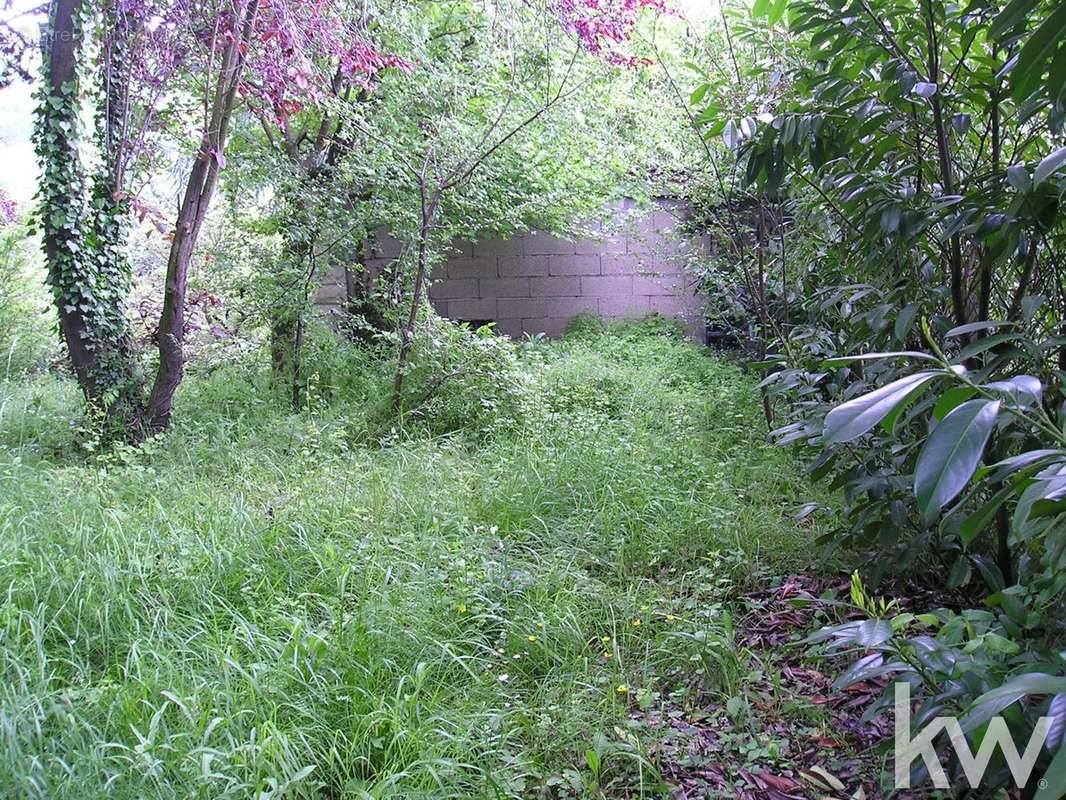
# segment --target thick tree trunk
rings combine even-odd
[[[78,157],[77,127],[76,74],[81,33],[75,20],[81,9],[81,0],[53,0],[50,9],[49,28],[43,40],[50,96],[61,98],[65,101],[53,105],[46,97],[42,104],[42,128],[38,135],[44,170],[43,182],[46,190],[53,180],[57,182],[56,191],[45,196],[42,208],[44,247],[50,282],[54,290],[61,332],[80,386],[89,402],[94,402],[99,395],[95,373],[96,355],[89,346],[89,329],[84,310],[68,296],[71,269],[62,262],[75,259],[82,246],[79,222],[82,216],[84,177]]]
[[[84,12],[81,0],[53,0],[49,10],[49,28],[43,40],[48,92],[41,105],[36,142],[44,167],[41,220],[46,261],[62,334],[75,374],[88,403],[104,413],[106,423],[129,436],[140,415],[141,397],[125,304],[129,281],[123,249],[125,204],[121,201],[121,137],[111,139],[117,116],[124,116],[128,72],[116,65],[114,56],[124,48],[125,39],[117,34],[103,59],[109,85],[101,135],[104,165],[94,176],[88,207],[86,203],[86,180],[79,156],[78,119],[81,106],[77,72],[82,36],[79,16]]]

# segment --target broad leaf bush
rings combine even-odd
[[[1062,709],[1062,602],[1066,579],[1066,290],[1066,215],[1062,214],[1066,168],[1066,26],[1061,3],[1020,0],[1005,5],[981,0],[956,6],[930,0],[794,0],[726,14],[736,83],[707,79],[690,96],[694,125],[708,144],[708,167],[740,233],[713,236],[745,249],[732,297],[750,321],[749,335],[764,358],[767,415],[777,442],[811,448],[810,474],[841,493],[845,502],[836,529],[820,538],[828,554],[858,559],[870,584],[937,586],[950,609],[827,630],[825,637],[862,657],[840,684],[890,674],[913,682],[926,714],[963,714],[976,741],[993,705],[1025,737],[1038,713]],[[1054,776],[1066,760],[1057,740],[1051,741],[1038,769]],[[981,784],[989,792],[1010,780],[1002,769]]]

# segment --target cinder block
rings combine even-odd
[[[654,232],[648,231],[638,231],[627,236],[627,252],[632,255],[645,256],[660,256],[669,254],[669,249],[666,244],[664,237]]]
[[[473,243],[472,256],[476,258],[487,257],[515,256],[524,253],[524,236],[520,235],[507,240],[497,239],[491,239]]]
[[[517,298],[530,296],[530,279],[523,277],[509,277],[507,278],[483,278],[479,281],[481,297],[512,297]]]
[[[685,272],[686,264],[686,259],[681,256],[668,256],[661,258],[656,257],[652,260],[654,264],[654,270],[649,270],[660,274],[669,275],[681,275]]]
[[[468,241],[458,240],[454,240],[449,244],[450,253],[450,257],[473,258],[473,243]]]
[[[668,210],[663,209],[655,212],[651,215],[653,229],[658,232],[663,233],[672,233],[676,228],[679,222],[678,218],[675,214]]]
[[[551,257],[549,263],[549,274],[566,276],[581,275],[600,275],[600,256],[580,255],[557,255]]]
[[[690,296],[650,296],[649,301],[650,309],[664,315],[692,319],[699,317],[704,304],[701,298]]]
[[[598,309],[597,297],[569,297],[535,298],[502,298],[497,301],[498,314],[499,318],[507,318],[518,317],[524,319],[544,317],[568,317],[587,312],[596,313]]]
[[[676,295],[683,294],[686,288],[681,275],[677,274],[668,274],[657,276],[637,276],[633,278],[633,293],[640,295],[660,296],[665,295]]]
[[[609,236],[604,238],[592,239],[580,239],[575,242],[575,253],[579,255],[599,255],[603,256],[615,254],[626,254],[626,241],[624,236]]]
[[[498,274],[502,277],[545,276],[549,274],[549,256],[537,256],[509,255],[498,257]]]
[[[514,338],[520,338],[523,333],[523,325],[521,319],[512,319],[500,319],[496,320],[495,330],[499,333]]]
[[[521,319],[547,316],[549,300],[542,298],[526,298],[502,298],[497,300],[497,313],[499,319],[512,318],[517,318]]]
[[[444,300],[431,300],[430,303],[436,313],[445,318],[452,318],[449,312],[449,302]]]
[[[649,296],[643,295],[629,295],[627,296],[603,297],[599,299],[598,309],[600,316],[615,318],[640,317],[646,315],[650,310]]]
[[[491,257],[469,258],[450,258],[446,263],[448,277],[452,279],[475,278],[487,277],[494,278],[498,275],[496,258]]]
[[[377,258],[393,259],[400,256],[404,247],[405,243],[392,235],[382,227],[373,233],[371,251],[373,256]]]
[[[346,285],[342,282],[330,281],[322,285],[316,295],[316,303],[321,303],[326,304],[337,303],[346,299]]]
[[[526,236],[524,244],[524,252],[528,255],[572,255],[576,253],[576,243],[546,233],[534,232]]]
[[[365,268],[368,274],[374,277],[380,276],[387,266],[391,264],[396,259],[392,258],[370,258],[365,261]]]
[[[480,298],[478,299],[460,299],[448,301],[448,317],[457,320],[491,320],[497,317],[497,302],[495,298]]]
[[[633,277],[628,275],[617,275],[613,276],[582,276],[581,281],[582,296],[608,296],[629,295],[633,294]]]
[[[581,279],[577,277],[569,277],[558,276],[554,277],[535,277],[530,279],[530,294],[534,297],[575,297],[581,295]]]
[[[560,298],[547,298],[544,317],[559,317],[568,318],[581,313],[598,313],[598,297],[560,297]]]
[[[601,267],[601,273],[604,275],[630,275],[637,272],[638,264],[638,259],[634,256],[621,254],[603,255],[600,261]]]
[[[435,299],[474,299],[478,297],[478,279],[470,278],[455,280],[449,279],[436,282],[430,288],[430,298]]]
[[[326,271],[323,277],[323,284],[336,283],[341,285],[345,285],[345,266],[342,264],[334,264]]]
[[[564,334],[570,320],[568,317],[542,317],[523,320],[523,332],[530,335],[543,334],[551,338],[559,338]]]

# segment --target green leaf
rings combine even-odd
[[[1021,496],[1019,500],[1012,519],[1012,530],[1018,536],[1024,539],[1030,534],[1029,525],[1030,520],[1039,517],[1040,513],[1034,510],[1036,505],[1042,501],[1057,501],[1066,496],[1066,466],[1057,467],[1055,474],[1051,475],[1048,479],[1038,480],[1028,486]],[[1046,471],[1039,473],[1045,475]]]
[[[1062,147],[1050,154],[1041,161],[1034,172],[1033,181],[1034,186],[1037,186],[1050,176],[1062,166],[1066,163],[1066,147]]]
[[[843,366],[857,361],[878,360],[901,357],[913,358],[931,361],[937,361],[937,359],[929,354],[918,351],[893,351],[889,352],[878,352],[849,356],[844,356],[827,359],[821,363],[823,368],[833,368]]]
[[[1007,181],[1014,189],[1020,192],[1028,190],[1031,186],[1031,181],[1028,171],[1024,165],[1013,165],[1007,169]]]
[[[1009,333],[1004,333],[991,336],[981,339],[963,348],[959,354],[959,360],[965,360],[971,358],[979,354],[1003,344],[1024,338],[1021,334]]]
[[[949,330],[945,335],[946,338],[952,338],[974,332],[1008,326],[1011,327],[1016,327],[1016,323],[1003,321],[980,321],[957,326]]]
[[[1060,800],[1066,796],[1066,745],[1060,747],[1052,760],[1039,784],[1039,788],[1032,800]]]
[[[700,103],[711,87],[709,83],[704,83],[693,92],[690,98],[690,104],[694,106]]]
[[[960,527],[960,538],[964,547],[968,547],[973,541],[990,523],[996,512],[1017,489],[1012,484],[1002,488],[994,494],[992,498],[963,522]]]
[[[1029,94],[1041,78],[1045,69],[1045,62],[1054,52],[1059,42],[1066,33],[1066,3],[1058,5],[1052,12],[1028,38],[1018,55],[1018,60],[1010,74],[1012,85],[1012,94],[1015,100],[1021,100]]]
[[[1039,0],[1012,0],[996,17],[989,29],[989,36],[994,39],[1000,39],[1009,31],[1026,18],[1031,10],[1036,6]]]
[[[1066,734],[1066,693],[1061,693],[1054,696],[1050,701],[1047,716],[1053,721],[1045,745],[1049,752],[1054,752],[1063,741],[1064,734]]]
[[[968,732],[985,723],[1001,711],[1021,699],[1029,695],[1053,695],[1066,692],[1066,677],[1057,676],[1044,673],[1031,672],[1015,676],[998,687],[987,692],[976,698],[960,722],[964,731]]]
[[[732,150],[738,146],[740,141],[740,134],[734,120],[730,119],[726,124],[723,133],[723,138],[726,146]]]
[[[890,205],[883,210],[880,223],[882,231],[886,233],[893,233],[899,229],[901,214],[901,208],[897,205]]]
[[[948,414],[962,403],[971,398],[976,394],[976,390],[968,386],[955,386],[947,389],[938,401],[934,408],[932,413],[934,418],[938,421],[943,420]]]
[[[1066,451],[1054,449],[1038,449],[1007,458],[987,467],[983,467],[981,471],[982,474],[995,470],[999,470],[995,480],[1000,481],[1009,475],[1018,470],[1045,460],[1056,458],[1066,460]]]
[[[904,377],[870,393],[849,401],[831,410],[826,417],[823,438],[825,444],[848,441],[865,434],[885,418],[901,403],[905,400],[909,402],[916,397],[915,390],[927,384],[942,373],[927,371]]]
[[[890,435],[894,434],[896,425],[903,413],[911,403],[914,400],[925,390],[925,384],[918,386],[914,389],[897,404],[881,422],[882,428]]]
[[[923,518],[928,521],[935,517],[941,508],[957,496],[970,480],[979,462],[985,446],[995,426],[1001,402],[981,399],[969,401],[957,407],[935,428],[919,454],[915,470],[914,489]]]
[[[968,558],[964,556],[959,556],[955,561],[949,574],[947,585],[949,589],[955,589],[963,585],[969,580],[971,572],[971,566]]]
[[[894,329],[894,336],[899,342],[904,342],[913,325],[920,307],[918,303],[909,303],[900,312],[895,322]]]
[[[767,17],[768,24],[772,26],[777,25],[782,19],[788,7],[789,0],[776,0]]]

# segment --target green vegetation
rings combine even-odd
[[[172,433],[137,447],[97,451],[91,433],[80,430],[74,381],[42,376],[0,387],[0,558],[10,582],[0,611],[1,716],[0,779],[9,797],[500,797],[589,791],[597,779],[623,793],[657,795],[648,736],[622,732],[638,693],[720,698],[734,689],[739,660],[724,602],[766,566],[806,557],[815,531],[790,516],[804,483],[789,455],[764,443],[753,381],[653,320],[618,331],[589,319],[560,344],[511,344],[497,381],[522,394],[521,413],[506,420],[496,404],[491,431],[469,409],[487,397],[477,383],[457,378],[444,400],[410,426],[368,425],[391,378],[391,361],[352,347],[313,368],[312,411],[289,414],[256,373],[235,366],[190,379]],[[474,348],[483,335],[450,329],[461,347]],[[456,428],[452,408],[465,408],[471,427]]]
[[[915,700],[910,734],[956,716],[973,751],[1007,730],[1018,744],[1052,720],[1029,775],[1015,775],[999,752],[978,781],[947,734],[933,739],[954,796],[1066,799],[1066,5],[1060,0],[452,0],[50,0],[46,8],[0,3],[0,87],[35,83],[32,127],[24,95],[0,99],[27,119],[0,124],[0,137],[32,134],[39,170],[34,202],[8,175],[0,189],[0,551],[5,589],[0,624],[0,797],[444,797],[823,796],[890,794],[906,782],[879,763],[901,682]],[[578,295],[565,260],[516,265],[494,241],[533,231],[569,239],[612,230],[615,202],[644,209],[657,197],[678,202],[689,241],[647,242],[651,263],[638,264],[632,237],[612,267],[656,278],[655,258],[686,263],[683,290],[700,289],[715,340],[734,353],[715,361],[658,318],[616,329],[582,318],[565,341],[514,340],[440,319],[429,297],[455,316],[533,321],[485,289],[536,298],[535,283]]]

